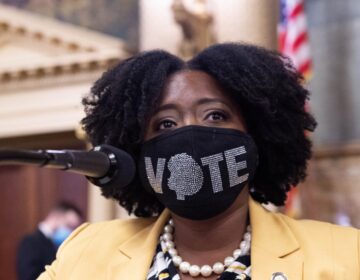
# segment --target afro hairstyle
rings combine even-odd
[[[263,203],[270,202],[278,206],[283,205],[291,186],[295,186],[306,177],[307,160],[311,158],[311,143],[305,131],[314,131],[317,122],[306,109],[306,102],[309,97],[309,92],[303,85],[303,79],[288,59],[276,52],[252,45],[236,43],[227,43],[214,45],[204,50],[189,61],[185,61],[163,50],[143,52],[123,61],[103,74],[94,84],[89,95],[83,99],[86,116],[81,122],[93,145],[106,144],[113,145],[130,153],[136,161],[139,156],[145,130],[151,115],[159,99],[168,77],[176,72],[184,70],[195,70],[205,72],[214,78],[238,104],[247,126],[248,132],[253,138],[258,148],[259,156],[259,164],[250,189],[251,196],[257,201]],[[103,188],[102,193],[105,197],[117,200],[128,212],[140,217],[157,216],[165,207],[156,199],[155,195],[145,190],[140,182],[139,175],[137,174],[128,186]]]

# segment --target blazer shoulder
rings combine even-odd
[[[111,240],[114,236],[119,242],[124,241],[136,233],[149,226],[153,224],[156,220],[156,218],[131,218],[127,219],[118,219],[114,220],[91,223],[85,223],[76,229],[64,243],[65,247],[69,242],[74,243],[75,239],[79,242],[84,241],[91,239],[96,239],[100,237],[105,238]]]
[[[352,227],[341,226],[319,221],[309,220],[295,220],[281,214],[281,217],[289,227],[302,247],[308,252],[313,251],[320,255],[321,252],[331,256],[336,263],[343,263],[353,268],[353,271],[358,270],[360,266],[360,231]]]
[[[154,224],[155,218],[130,218],[122,220],[121,219],[91,223],[86,223],[77,228],[63,243],[60,247],[57,254],[57,258],[67,259],[71,258],[75,260],[85,251],[89,252],[96,251],[99,255],[98,249],[101,245],[102,250],[111,256],[115,250],[117,250],[118,246],[129,239],[134,235],[144,229]]]
[[[46,266],[46,271],[38,278],[42,280],[57,279],[69,279],[72,272],[76,269],[85,269],[89,263],[100,263],[105,262],[116,255],[119,245],[131,238],[135,234],[151,226],[155,222],[156,218],[133,218],[135,219],[115,220],[92,223],[86,223],[77,228],[63,243],[60,247],[57,253],[56,259],[51,266]],[[70,278],[73,279],[79,279],[77,278]]]
[[[357,229],[352,227],[344,226],[337,225],[326,222],[305,219],[301,220],[296,220],[281,214],[279,214],[283,220],[287,223],[289,227],[300,233],[302,232],[308,235],[312,233],[314,234],[318,234],[322,235],[326,233],[331,233],[332,237],[335,241],[340,238],[341,239],[346,239],[350,237],[358,238],[360,231]]]

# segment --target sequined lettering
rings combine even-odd
[[[156,174],[155,174],[152,162],[150,157],[145,157],[145,167],[148,179],[150,184],[155,192],[159,193],[163,193],[162,190],[162,186],[163,174],[165,167],[166,159],[164,158],[159,158],[157,162]]]
[[[224,153],[228,170],[230,186],[231,187],[235,186],[247,180],[248,180],[249,174],[247,173],[241,176],[239,176],[238,172],[243,169],[247,168],[247,162],[245,161],[236,162],[236,156],[238,156],[246,153],[245,147],[241,146],[236,148],[225,151]]]
[[[208,165],[209,167],[210,174],[212,185],[212,186],[214,193],[215,193],[219,192],[223,190],[222,180],[220,171],[219,162],[223,160],[224,159],[222,153],[218,153],[210,156],[201,158],[202,165],[204,166]]]

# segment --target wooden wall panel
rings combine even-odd
[[[36,228],[39,221],[43,219],[51,208],[60,200],[66,200],[72,202],[78,206],[86,216],[87,206],[87,181],[83,176],[58,170],[44,169],[31,166],[0,166],[0,279],[5,279],[9,280],[16,279],[15,268],[16,252],[19,242],[23,236]]]

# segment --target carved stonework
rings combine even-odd
[[[128,56],[124,43],[119,39],[61,22],[48,18],[19,10],[0,4],[0,84],[16,81],[37,78],[51,77],[60,75],[98,71],[104,70],[121,58]]]
[[[206,0],[193,0],[190,5],[185,5],[183,0],[174,0],[173,3],[172,8],[175,21],[180,25],[182,31],[183,37],[179,47],[179,55],[185,58],[190,58],[205,48],[216,42],[213,27],[213,16],[208,9],[207,6]]]
[[[115,62],[127,58],[129,54],[122,40],[110,36],[34,14],[0,5],[0,107],[0,139],[6,144],[6,139],[52,133],[72,132],[79,126],[79,122],[84,115],[81,103],[81,98],[88,93],[95,80]],[[7,145],[12,145],[10,141]]]

